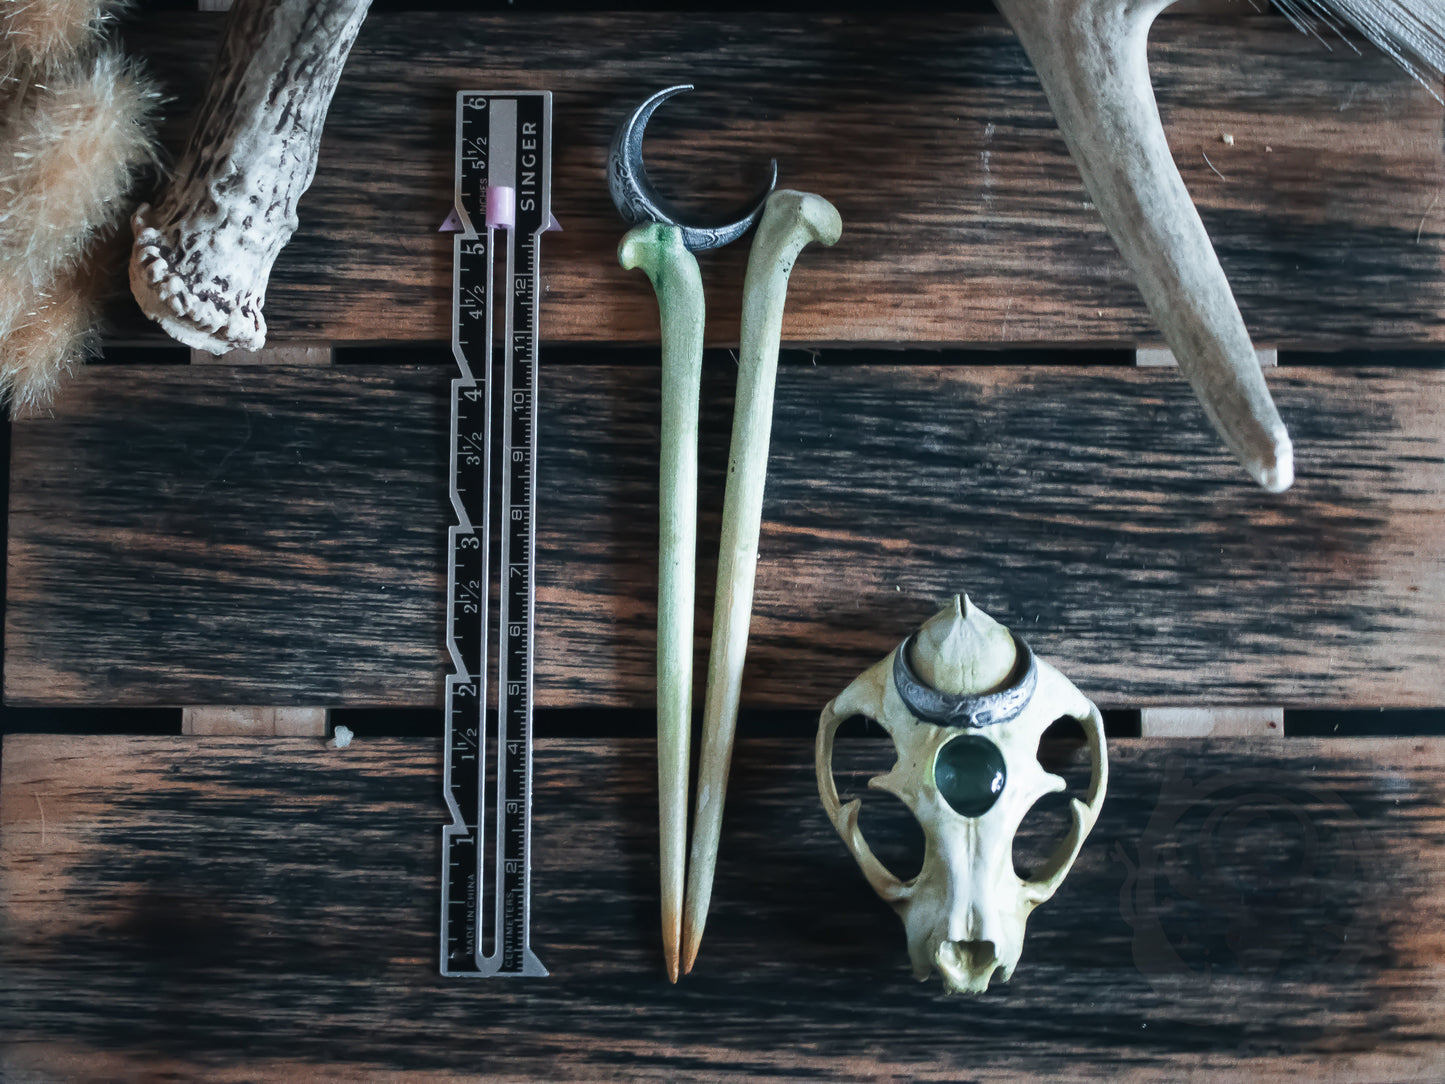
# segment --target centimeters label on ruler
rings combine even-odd
[[[457,523],[449,529],[448,644],[452,670],[446,685],[444,796],[452,820],[443,830],[440,968],[448,976],[547,976],[530,945],[530,835],[531,823],[538,273],[541,235],[550,225],[551,92],[463,92],[457,94],[455,214],[462,228],[455,236],[453,350],[461,374],[452,384],[450,498]],[[494,300],[500,302],[504,327],[501,364],[494,365]],[[500,297],[493,288],[499,261],[502,278]]]

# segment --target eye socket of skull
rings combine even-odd
[[[1015,874],[1024,882],[1033,882],[1068,837],[1073,827],[1075,800],[1087,800],[1093,780],[1093,769],[1088,729],[1081,720],[1065,715],[1054,720],[1040,736],[1036,757],[1044,772],[1058,780],[1059,788],[1038,796],[1022,815],[1014,834],[1011,847]]]
[[[859,802],[857,821],[860,831],[874,855],[899,881],[908,882],[920,872],[925,851],[925,836],[915,814],[900,796],[884,788],[869,786],[869,780],[886,775],[897,760],[897,752],[879,721],[870,715],[859,713],[844,719],[835,731],[837,740],[830,769],[842,802]]]
[[[973,818],[982,816],[994,806],[1003,792],[1007,779],[1006,763],[999,747],[987,738],[972,734],[962,734],[944,743],[937,752],[933,768],[934,784],[939,793],[953,810],[961,816]]]

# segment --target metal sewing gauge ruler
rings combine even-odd
[[[541,234],[550,227],[551,92],[463,92],[457,93],[455,217],[462,228],[455,234],[453,352],[461,373],[452,383],[450,496],[456,523],[449,530],[447,643],[453,670],[446,683],[444,794],[452,822],[443,828],[440,968],[446,976],[547,976],[530,945],[532,732],[538,280]],[[494,359],[494,311],[501,307],[500,363]]]

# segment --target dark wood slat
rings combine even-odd
[[[607,142],[617,121],[648,93],[687,78],[701,92],[669,105],[651,127],[649,158],[660,185],[706,211],[745,197],[769,157],[780,157],[784,185],[822,192],[839,206],[846,230],[835,250],[809,254],[793,280],[786,335],[796,341],[1113,344],[1155,340],[1156,333],[1081,184],[1022,52],[996,15],[912,14],[879,19],[873,10],[850,16],[666,13],[497,17],[454,12],[372,16],[363,28],[333,103],[314,185],[300,205],[301,228],[274,268],[266,310],[273,340],[437,340],[449,336],[451,239],[436,232],[452,200],[453,95],[461,88],[544,87],[556,91],[556,212],[566,230],[545,240],[545,337],[558,341],[649,341],[657,334],[653,295],[639,276],[622,273],[614,256],[621,229],[604,185]],[[1445,180],[1440,106],[1381,55],[1327,50],[1277,17],[1197,16],[1161,19],[1151,40],[1157,92],[1177,159],[1213,236],[1259,345],[1340,346],[1445,342],[1445,209],[1436,198]],[[219,21],[165,12],[128,34],[128,46],[150,58],[177,102],[196,102],[209,69]],[[735,343],[745,244],[705,258],[712,342]],[[183,108],[167,124],[174,142],[186,130]]]
[[[20,701],[308,706],[429,701],[437,694],[442,565],[449,508],[445,492],[446,404],[436,370],[354,371],[217,366],[87,372],[72,391],[79,430],[57,419],[26,429],[42,442],[68,429],[77,443],[46,464],[23,454],[12,460],[9,645],[41,662],[38,683]],[[30,596],[46,613],[37,622],[24,616],[20,596]],[[133,646],[113,652],[109,633]]]
[[[1037,912],[1013,983],[963,1002],[910,980],[897,921],[869,892],[817,805],[809,743],[742,742],[735,767],[712,918],[697,970],[675,988],[664,981],[657,944],[652,743],[542,743],[537,758],[534,945],[554,977],[525,983],[442,980],[436,973],[439,751],[436,742],[362,742],[340,754],[316,740],[8,737],[0,802],[0,964],[0,1071],[17,1080],[208,1079],[637,1079],[1018,1080],[1431,1080],[1445,1058],[1445,795],[1440,741],[1115,741],[1112,790],[1094,834],[1060,894]],[[861,740],[850,745],[854,768],[883,751]],[[1080,751],[1057,748],[1050,761],[1079,770]],[[867,773],[843,772],[849,790]]]
[[[958,589],[1022,632],[1106,707],[1161,703],[1433,707],[1445,702],[1445,534],[1442,530],[1445,372],[1277,370],[1269,378],[1300,448],[1298,485],[1278,498],[1253,488],[1218,446],[1176,373],[1115,368],[954,368],[817,365],[802,360],[781,370],[745,703],[815,709]],[[441,702],[447,373],[442,368],[178,368],[88,368],[62,397],[53,415],[14,428],[5,692],[10,703],[424,705]],[[562,366],[542,370],[537,695],[542,706],[645,706],[652,702],[657,394],[654,369]],[[698,650],[704,662],[733,373],[725,358],[705,375]]]

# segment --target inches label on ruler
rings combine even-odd
[[[455,212],[463,227],[455,239],[453,351],[461,374],[452,384],[450,496],[456,523],[449,530],[447,641],[452,670],[446,685],[444,795],[452,822],[443,828],[440,972],[449,976],[547,976],[530,945],[532,742],[538,278],[541,234],[550,227],[551,93],[527,92],[462,92],[457,95]],[[493,356],[497,305],[502,323],[500,363]]]

